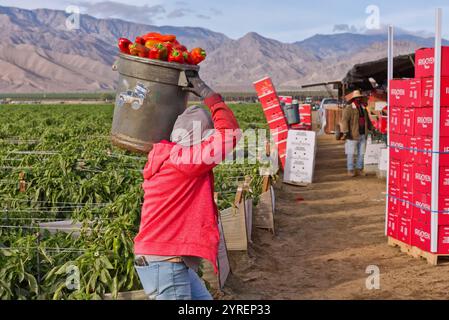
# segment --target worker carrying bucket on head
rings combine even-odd
[[[214,182],[212,169],[225,158],[226,154],[232,152],[241,136],[236,118],[233,113],[223,101],[222,97],[207,86],[196,73],[188,77],[189,86],[183,89],[193,93],[200,97],[208,108],[211,114],[199,106],[190,106],[176,119],[170,141],[161,141],[154,144],[144,169],[144,199],[142,207],[140,228],[134,242],[135,266],[144,289],[151,300],[208,300],[213,299],[196,272],[202,258],[211,261],[217,273],[217,260],[219,243],[218,212],[214,199]]]
[[[372,127],[366,107],[366,99],[359,90],[356,90],[346,97],[347,101],[347,104],[344,108],[340,125],[341,131],[343,135],[342,139],[346,141],[345,148],[345,152],[347,156],[347,167],[349,177],[354,177],[358,175],[366,175],[364,171],[364,157],[366,149],[366,137]],[[357,153],[357,159],[355,167],[354,165],[354,157]]]

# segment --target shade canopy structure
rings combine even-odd
[[[374,88],[370,80],[370,78],[374,79],[380,87],[386,87],[388,74],[388,59],[386,58],[354,65],[354,67],[350,70],[342,81],[343,86],[345,87],[345,91],[348,92],[355,90],[370,90]],[[394,78],[414,78],[414,66],[415,54],[408,54],[395,57],[394,60]]]

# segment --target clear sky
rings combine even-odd
[[[90,14],[97,17],[114,17],[132,21],[158,25],[191,26],[205,27],[214,31],[221,32],[234,39],[238,38],[252,31],[256,32],[264,36],[286,42],[298,41],[318,33],[326,34],[351,30],[359,32],[366,32],[367,21],[372,26],[373,18],[379,17],[378,21],[381,26],[392,24],[399,28],[429,36],[434,29],[434,11],[436,7],[442,7],[444,19],[444,36],[449,39],[449,0],[368,0],[312,0],[306,1],[296,0],[233,0],[217,1],[195,0],[120,0],[109,1],[99,0],[0,0],[0,5],[27,8],[43,8],[64,9],[70,5],[80,6],[81,12]]]

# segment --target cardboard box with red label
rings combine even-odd
[[[285,133],[288,127],[285,117],[280,105],[280,101],[278,97],[274,86],[270,78],[267,77],[253,83],[261,104],[272,135],[278,148],[278,153],[283,167],[285,166],[286,142],[285,134],[289,132]]]
[[[270,77],[266,77],[264,78],[253,83],[253,84],[258,95],[259,99],[264,96],[271,94],[275,94],[277,96],[275,88]]]
[[[416,136],[412,136],[414,137],[408,137],[407,143],[408,147],[408,154],[407,152],[406,157],[405,162],[419,163],[422,153],[420,148],[421,138]]]
[[[285,103],[286,104],[292,104],[293,98],[292,96],[279,96],[280,101]]]
[[[402,109],[398,107],[391,107],[390,110],[389,122],[390,124],[390,132],[393,133],[399,133],[401,132],[402,118]]]
[[[407,139],[405,136],[397,134],[391,134],[390,137],[390,155],[391,159],[402,161],[405,161],[408,155],[408,152]]]
[[[409,191],[413,191],[413,187],[414,181],[413,182],[414,165],[415,164],[411,163],[406,162],[408,163],[402,163],[401,167],[401,171],[400,184],[402,188]]]
[[[401,187],[401,199],[399,203],[399,216],[400,216],[411,219],[413,215],[413,192],[405,189]]]
[[[399,187],[397,186],[391,185],[389,186],[388,197],[388,212],[396,215],[399,214],[399,210],[401,202],[400,199],[401,195],[401,191]]]
[[[412,245],[421,249],[427,252],[431,251],[431,224],[426,224],[421,221],[416,220],[412,219]],[[449,254],[449,225],[438,225],[438,233],[437,238],[438,248],[436,253],[441,254]]]
[[[432,161],[433,139],[430,137],[423,137],[419,139],[419,145],[418,150],[419,148],[418,156],[416,159],[416,164],[427,165],[432,165]],[[440,167],[449,167],[449,137],[440,137]]]
[[[405,135],[412,136],[416,135],[415,134],[415,108],[405,108],[402,113],[401,129],[401,133]]]
[[[434,48],[422,48],[415,51],[415,77],[417,78],[434,77],[434,67],[435,69],[434,62],[435,52]],[[442,49],[441,64],[442,64],[441,73],[442,76],[449,76],[449,47],[443,45]]]
[[[399,216],[398,219],[397,225],[398,233],[398,237],[397,239],[406,244],[407,244],[411,245],[412,241],[411,233],[411,229],[412,219],[410,218],[403,217]]]
[[[425,193],[429,193],[431,192],[431,188],[432,174],[431,166],[421,165],[416,165],[414,168],[414,173],[413,180],[414,178],[413,186],[413,190],[416,192]]]
[[[394,186],[400,187],[401,185],[401,161],[393,159],[390,160],[389,179],[389,183]]]
[[[390,107],[400,107],[404,108],[410,106],[410,99],[409,101],[410,93],[410,79],[394,79],[390,81]]]
[[[420,107],[433,107],[434,103],[434,78],[424,78],[420,80],[421,82],[421,91],[419,100],[415,103]],[[449,107],[449,77],[442,77],[441,80],[440,104],[441,107]]]
[[[387,219],[387,232],[388,236],[392,237],[396,239],[398,238],[398,225],[397,227],[398,221],[398,215],[391,213],[389,213]]]
[[[414,194],[414,200],[413,219],[417,220],[426,224],[431,224],[431,193],[418,193],[420,192]],[[439,195],[439,204],[438,225],[449,225],[449,195]]]
[[[415,108],[415,125],[414,132],[416,136],[425,137],[433,137],[433,107],[426,107],[424,108]],[[440,110],[440,136],[445,137],[449,136],[449,108],[443,106]]]

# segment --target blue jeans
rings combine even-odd
[[[347,140],[346,143],[347,166],[348,171],[354,171],[354,169],[362,170],[364,169],[364,159],[366,147],[366,135],[361,135],[359,139],[360,140]],[[356,152],[357,154],[357,158],[356,167],[354,168],[354,157]]]
[[[213,300],[210,294],[204,284],[195,271],[189,268],[183,263],[161,262],[152,262],[147,266],[141,267],[136,265],[135,267],[145,292],[149,297],[150,300]]]

